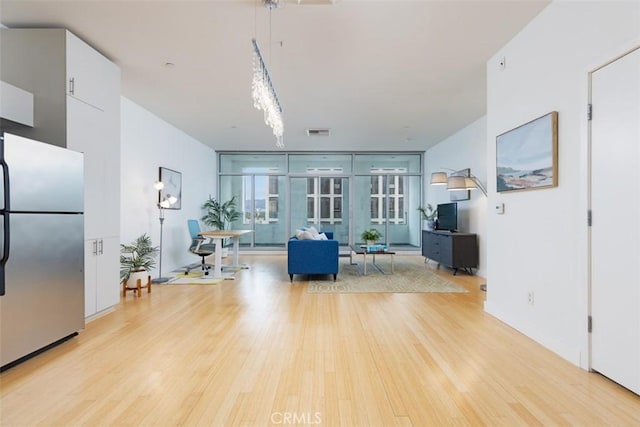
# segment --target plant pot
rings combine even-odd
[[[366,243],[367,246],[375,245],[376,243],[376,241],[374,240],[367,240]]]
[[[127,280],[123,282],[123,298],[126,294],[126,290],[135,290],[136,295],[141,297],[141,289],[146,287],[148,292],[150,292],[150,273],[145,270],[140,271],[132,271],[129,276]],[[138,280],[140,280],[140,286],[138,286]]]
[[[435,220],[429,220],[427,221],[426,222],[426,229],[430,231],[434,230],[435,228]]]
[[[144,285],[147,283],[149,274],[146,270],[141,270],[143,271],[134,271],[130,273],[130,276],[127,282],[128,287],[136,287],[137,285],[137,279],[141,279],[141,284]]]

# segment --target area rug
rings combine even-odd
[[[173,285],[216,285],[222,282],[225,278],[216,278],[218,279],[202,277],[200,278],[177,278],[169,282],[168,284]]]
[[[383,274],[374,267],[369,259],[367,265],[367,275],[363,276],[361,271],[357,265],[350,265],[348,258],[341,258],[339,273],[334,283],[332,275],[322,276],[312,276],[307,289],[308,293],[464,293],[468,292],[465,288],[450,281],[436,274],[419,261],[405,260],[397,255],[394,259],[394,274]],[[386,271],[390,271],[390,259],[380,259],[376,262]],[[352,261],[362,263],[362,257],[354,257]]]
[[[173,272],[170,274],[172,277],[167,284],[186,285],[215,285],[221,283],[225,278],[215,278],[208,276],[203,275],[201,271],[191,271],[185,275],[184,272]]]

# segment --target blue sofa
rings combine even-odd
[[[288,273],[292,283],[294,274],[316,275],[325,274],[333,274],[335,282],[339,269],[339,242],[333,239],[333,232],[324,232],[329,240],[300,240],[295,237],[290,238],[287,245],[288,263]]]

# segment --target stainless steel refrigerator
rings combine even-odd
[[[3,183],[0,187],[0,251],[0,370],[4,370],[36,354],[77,334],[84,326],[84,298],[83,154],[62,148],[5,133],[0,141],[0,161]]]

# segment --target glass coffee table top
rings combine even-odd
[[[372,256],[372,263],[374,267],[384,274],[393,274],[394,270],[393,259],[395,252],[387,249],[370,252],[367,249],[367,245],[352,245],[350,255],[350,265],[359,265],[353,262],[353,254],[362,255],[363,257],[363,265],[361,270],[364,276],[367,274],[367,256]],[[388,273],[381,268],[376,262],[376,255],[389,255],[391,258],[391,271],[392,272]]]

